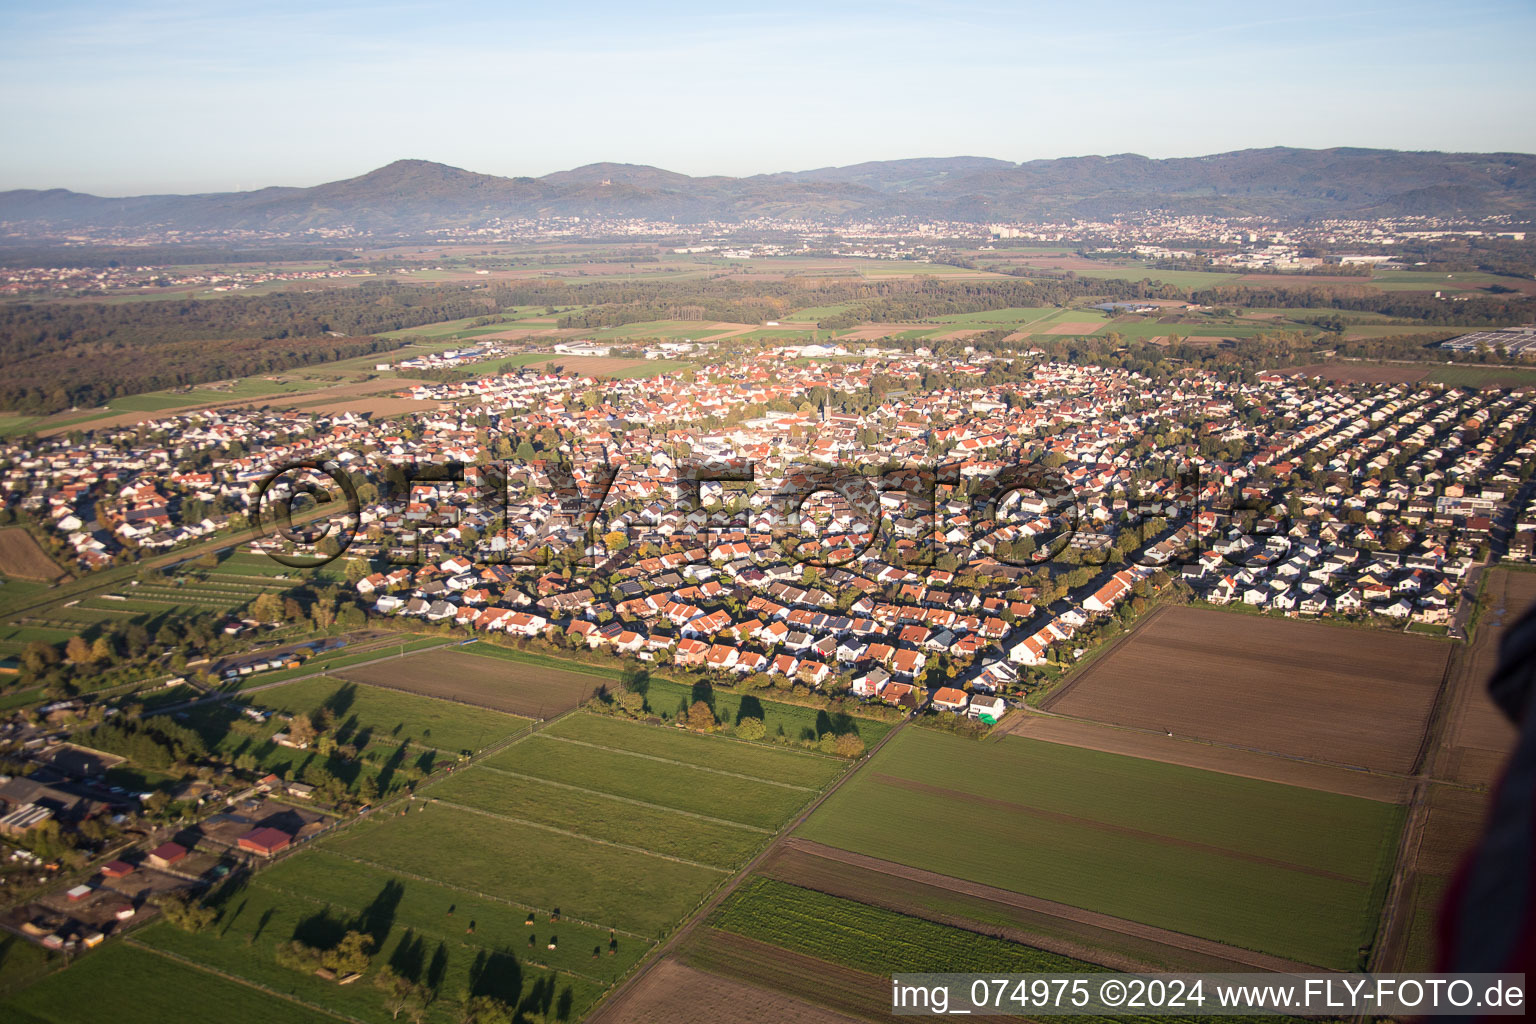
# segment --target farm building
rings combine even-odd
[[[237,838],[237,844],[240,849],[268,857],[290,846],[292,838],[288,833],[272,827],[257,828]]]
[[[151,851],[148,856],[149,862],[154,866],[160,868],[166,868],[171,866],[185,858],[188,852],[186,848],[175,842],[168,842]]]
[[[77,902],[87,897],[94,891],[90,885],[82,884],[67,890],[66,895],[71,902]]]
[[[111,878],[122,878],[128,876],[135,870],[133,865],[121,860],[114,860],[103,866],[101,872],[104,877]]]
[[[52,809],[29,803],[21,806],[0,818],[0,831],[8,835],[21,835],[52,817]]]

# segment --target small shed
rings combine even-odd
[[[104,865],[101,870],[103,876],[109,878],[123,878],[131,874],[135,869],[133,865],[125,861],[115,860]]]

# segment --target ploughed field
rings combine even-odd
[[[1087,668],[1045,704],[1051,712],[1323,762],[1401,773],[1411,772],[1453,645],[1433,638],[1174,606],[1157,611],[1120,645]]]
[[[338,674],[358,682],[460,702],[532,718],[550,718],[581,703],[609,681],[607,677],[494,656],[447,648],[400,659],[358,667]]]

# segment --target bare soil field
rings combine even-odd
[[[1043,333],[1050,335],[1067,335],[1090,334],[1104,326],[1104,322],[1092,321],[1077,322],[1075,321],[1059,322],[1048,329]]]
[[[700,340],[718,340],[751,332],[762,329],[760,325],[729,322],[713,322],[701,326]]]
[[[1305,366],[1287,368],[1282,372],[1288,375],[1315,376],[1334,381],[1370,383],[1413,383],[1424,380],[1430,369],[1402,366],[1327,364],[1314,364]]]
[[[831,1009],[834,1021],[844,1015],[879,1021],[890,1020],[890,992],[888,979],[791,951],[733,933],[701,926],[689,937],[689,941],[677,955],[684,964],[737,979]],[[734,1015],[723,1019],[735,1021]]]
[[[105,415],[96,419],[47,427],[45,420],[35,432],[41,437],[51,437],[76,428],[87,430],[111,429],[206,409],[255,408],[265,406],[276,408],[310,408],[331,403],[345,403],[362,396],[395,392],[426,381],[407,378],[380,378],[375,380],[340,383],[305,392],[283,392],[256,398],[223,398],[213,395],[187,405],[151,411],[134,411]],[[69,414],[59,414],[66,421],[73,417]]]
[[[547,719],[581,703],[607,682],[603,678],[523,663],[507,659],[468,654],[452,650],[435,649],[407,657],[335,672],[336,676],[366,684],[475,705],[535,719]]]
[[[782,881],[905,914],[993,936],[1124,971],[1242,971],[1257,968],[1278,969],[1289,961],[974,883],[791,837],[773,851],[757,872]]]
[[[379,419],[407,413],[433,411],[443,406],[442,402],[387,396],[379,396],[372,398],[317,402],[307,401],[274,405],[278,408],[300,410],[317,414],[332,415],[347,413],[365,414]]]
[[[837,341],[863,341],[898,335],[910,331],[921,329],[918,325],[894,323],[871,323],[837,336]]]
[[[690,967],[670,958],[661,961],[624,994],[620,1002],[605,1006],[590,1020],[611,1024],[717,1024],[725,1020],[738,1024],[843,1024],[854,1019],[782,993]]]
[[[621,373],[634,368],[644,366],[650,361],[643,359],[628,359],[605,356],[572,356],[556,355],[549,360],[549,364],[557,364],[566,372],[588,375],[596,377]]]
[[[1348,364],[1316,364],[1300,367],[1288,368],[1277,372],[1315,376],[1334,381],[1374,383],[1415,383],[1426,379],[1439,370],[1447,370],[1449,364],[1436,364],[1423,368],[1408,366]],[[1521,368],[1504,368],[1493,366],[1474,366],[1478,383],[1465,383],[1458,385],[1464,388],[1530,388],[1529,371]]]
[[[32,580],[50,580],[62,576],[62,571],[24,527],[10,527],[0,530],[0,575]]]
[[[1003,733],[1278,783],[1397,804],[1406,801],[1411,783],[1397,776],[1363,772],[1271,754],[1219,745],[1186,736],[1168,737],[1165,733],[1123,728],[1103,723],[1019,711],[1009,716],[999,728]]]
[[[1044,703],[1053,712],[1129,727],[1186,736],[1328,764],[1406,773],[1415,767],[1428,718],[1454,648],[1448,643],[1430,638],[1184,607],[1163,607],[1146,618],[1132,635],[1067,683]]]
[[[498,340],[515,341],[538,337],[552,337],[561,338],[574,336],[583,332],[573,328],[556,328],[551,321],[549,326],[511,329],[475,335],[474,341]]]

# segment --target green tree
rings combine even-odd
[[[374,942],[369,935],[356,931],[348,931],[338,945],[333,949],[325,951],[321,956],[322,965],[340,974],[364,973],[370,965]]]

